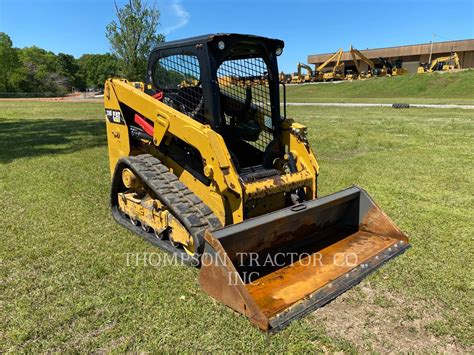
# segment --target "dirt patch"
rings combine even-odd
[[[29,101],[50,102],[95,102],[100,103],[104,100],[100,98],[71,98],[59,97],[55,97],[53,98],[0,98],[0,102],[6,102],[11,101],[9,102],[22,101]]]
[[[473,353],[473,349],[465,348],[449,336],[436,337],[427,330],[427,325],[434,321],[443,320],[440,315],[442,310],[440,306],[424,301],[410,300],[403,296],[359,285],[351,291],[347,292],[329,304],[319,309],[309,318],[309,322],[316,322],[323,325],[328,335],[351,342],[361,351],[418,353],[423,352],[450,353]]]
[[[97,103],[103,102],[103,95],[97,97],[92,93],[78,93],[60,97],[36,97],[4,98],[0,98],[0,102],[7,101],[5,102],[12,101],[12,102],[19,101],[37,101],[42,102],[40,101],[47,102],[99,102]]]

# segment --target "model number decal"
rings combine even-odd
[[[109,122],[114,123],[121,124],[125,124],[120,111],[116,110],[109,109],[105,109],[106,118],[107,118]]]

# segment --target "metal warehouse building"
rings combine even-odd
[[[402,60],[403,67],[407,68],[410,73],[416,73],[418,67],[420,62],[429,62],[430,52],[432,53],[432,60],[444,56],[448,56],[453,52],[457,52],[461,63],[462,68],[474,68],[474,39],[469,39],[465,40],[451,41],[402,46],[362,50],[361,48],[357,48],[363,55],[377,63],[377,58],[382,57],[393,63],[397,60]],[[318,66],[327,60],[333,53],[317,54],[308,56],[308,63]],[[341,60],[345,63],[345,69],[355,69],[355,65],[349,52],[347,51],[343,53]],[[367,64],[360,61],[362,70],[367,70]]]

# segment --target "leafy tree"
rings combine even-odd
[[[23,65],[26,69],[26,76],[23,81],[18,83],[21,91],[35,93],[41,93],[64,94],[70,91],[70,85],[66,76],[59,71],[60,65],[57,56],[53,53],[35,46],[27,47],[19,50],[19,56]]]
[[[67,85],[69,89],[76,88],[81,85],[79,74],[79,66],[76,59],[72,55],[61,53],[60,52],[57,56],[58,73],[62,76],[67,79]]]
[[[107,78],[118,75],[120,71],[118,58],[111,54],[86,54],[77,60],[71,55],[64,53],[55,54],[51,52],[35,46],[20,49],[14,48],[10,37],[6,34],[0,32],[0,92],[14,93],[15,92],[45,95],[61,95],[69,93],[73,87],[77,89],[83,90],[89,87],[96,88],[101,88]]]
[[[104,84],[105,80],[119,74],[119,63],[117,57],[111,54],[84,54],[78,59],[79,71],[79,75],[83,81],[83,87],[101,88]]]
[[[14,92],[20,92],[25,93],[29,92],[28,88],[29,86],[28,84],[29,72],[28,68],[21,64],[21,61],[20,64],[11,74],[10,77],[10,89],[7,91],[11,93]]]
[[[17,53],[9,36],[5,32],[0,32],[0,92],[8,92],[12,91],[11,78],[12,74],[20,65],[18,58]]]
[[[157,33],[157,28],[159,24],[160,11],[155,6],[149,7],[140,0],[129,0],[129,2],[119,9],[115,3],[118,22],[113,21],[106,26],[106,35],[111,45],[112,50],[120,60],[123,73],[129,80],[136,81],[143,80],[146,72],[147,59],[150,52],[158,43],[163,42],[165,38],[163,34]]]

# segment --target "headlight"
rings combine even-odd
[[[219,41],[218,43],[218,47],[221,51],[222,50],[225,48],[225,43],[223,41]]]
[[[292,131],[295,136],[301,141],[305,143],[307,143],[307,127],[303,127],[299,128],[292,128]]]
[[[283,50],[281,50],[283,49],[279,47],[275,50],[275,54],[278,56],[280,56],[281,55]]]

